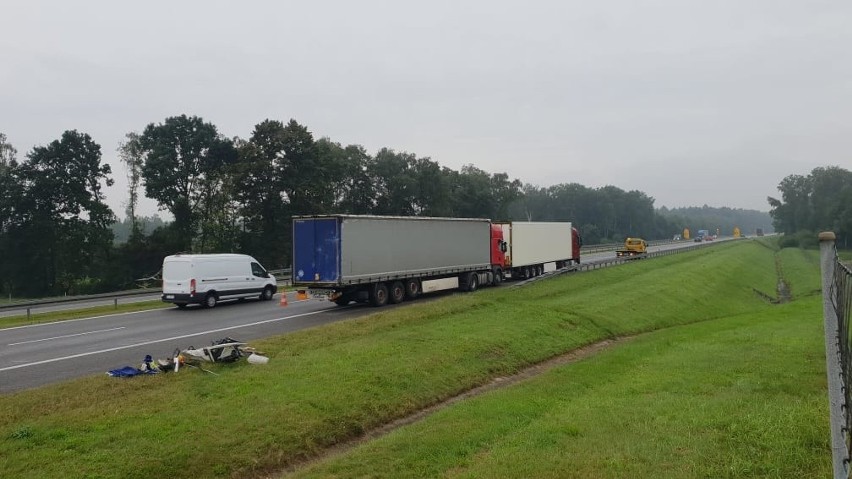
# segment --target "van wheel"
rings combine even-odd
[[[176,306],[180,309],[185,309],[187,306],[187,304],[185,303],[176,303]]]
[[[205,297],[204,306],[207,308],[214,308],[216,305],[218,301],[216,294],[211,292]]]
[[[377,307],[383,306],[387,304],[388,300],[388,290],[387,286],[383,283],[377,283],[373,285],[370,291],[370,302],[372,306]]]
[[[260,300],[268,301],[272,299],[275,293],[274,287],[270,286],[266,286],[260,296]]]
[[[389,292],[389,302],[392,304],[397,304],[402,302],[405,298],[405,289],[401,281],[396,281],[391,284]]]
[[[416,279],[408,279],[405,283],[405,295],[406,299],[411,300],[417,298],[421,293],[421,287],[420,282]]]

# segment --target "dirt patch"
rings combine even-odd
[[[599,352],[630,340],[637,336],[628,336],[619,338],[603,340],[574,350],[526,368],[514,375],[493,378],[489,383],[476,387],[428,407],[366,432],[357,438],[335,445],[326,449],[319,455],[307,460],[293,464],[272,474],[268,474],[262,477],[269,479],[280,477],[285,474],[304,468],[312,464],[346,452],[361,444],[381,437],[399,428],[419,421],[443,409],[461,401],[495,390],[516,384],[539,375],[556,367],[574,362],[591,356]]]

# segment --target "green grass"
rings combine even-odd
[[[658,331],[575,364],[560,367],[518,385],[462,402],[346,453],[299,471],[295,477],[537,477],[653,478],[830,477],[831,471],[827,453],[829,446],[819,300],[813,297],[775,309]]]
[[[175,477],[188,474],[204,477],[248,476],[272,471],[322,452],[325,448],[501,376],[512,374],[524,367],[605,338],[718,319],[778,314],[782,310],[753,293],[755,289],[771,294],[776,283],[774,251],[753,242],[739,242],[587,273],[567,275],[521,288],[503,288],[456,295],[437,302],[420,303],[354,320],[254,343],[271,357],[270,364],[260,367],[243,363],[213,368],[218,376],[192,371],[120,381],[100,376],[0,397],[0,477]],[[755,399],[743,394],[742,402]]]
[[[819,250],[807,250],[799,248],[785,248],[778,253],[782,271],[782,275],[789,286],[794,299],[806,296],[821,295],[820,256]]]

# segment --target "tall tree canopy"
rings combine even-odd
[[[18,202],[10,234],[15,255],[9,259],[18,270],[20,277],[31,279],[18,284],[18,289],[24,293],[66,292],[73,291],[76,281],[82,278],[98,276],[99,260],[107,255],[112,242],[112,233],[109,227],[115,220],[114,214],[104,201],[103,186],[112,184],[110,165],[101,163],[101,148],[88,135],[74,131],[65,131],[60,140],[55,140],[45,147],[36,147],[27,155],[28,160],[20,165],[18,173],[20,178],[21,198]]]
[[[838,235],[840,244],[847,244],[852,233],[852,172],[836,166],[814,168],[808,176],[789,175],[780,182],[778,189],[781,193],[781,199],[770,197],[766,198],[772,208],[770,212],[776,231],[790,235],[801,232],[815,238],[816,232],[823,230],[832,230]]]
[[[182,115],[168,118],[161,124],[148,124],[138,141],[145,158],[141,171],[147,196],[157,201],[160,206],[168,210],[174,216],[174,226],[182,246],[187,251],[192,250],[192,241],[202,218],[207,219],[216,202],[216,195],[222,191],[222,170],[236,161],[236,153],[232,141],[219,135],[215,126],[196,116]],[[206,239],[206,229],[202,229],[201,239]]]

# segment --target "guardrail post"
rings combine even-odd
[[[30,308],[27,308],[27,321],[30,322],[31,320],[31,312]]]
[[[821,232],[819,236],[820,248],[820,259],[823,302],[823,310],[829,402],[831,444],[834,479],[848,478],[848,451],[846,446],[844,426],[846,423],[843,411],[845,401],[843,391],[843,381],[840,351],[838,320],[832,298],[832,294],[836,261],[835,238],[834,232]]]
[[[118,298],[116,298],[118,297],[114,298],[114,309],[118,309]]]

